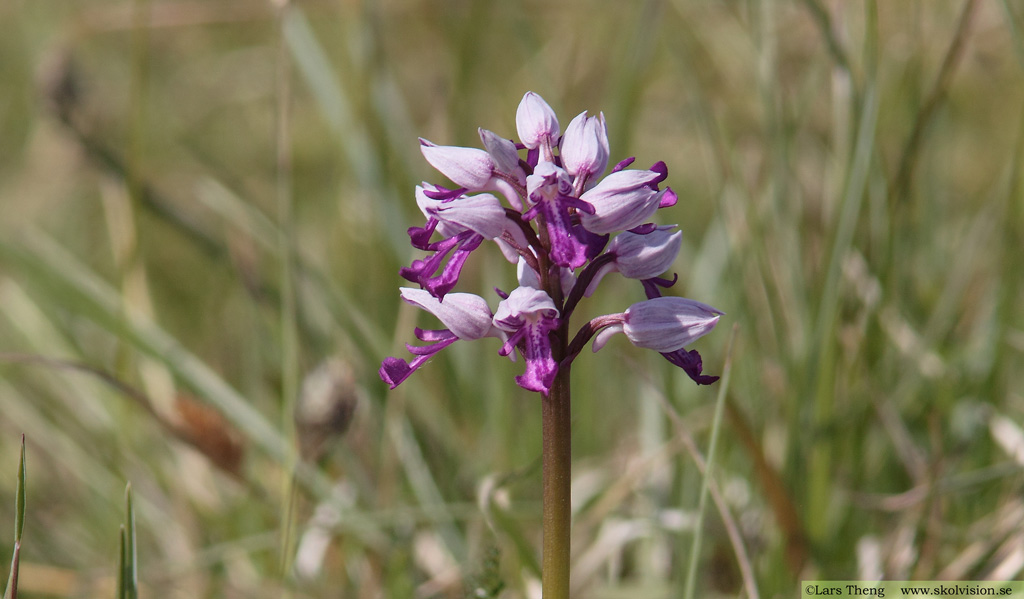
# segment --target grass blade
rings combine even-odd
[[[243,396],[198,357],[186,349],[178,340],[152,321],[124,319],[117,293],[109,284],[56,241],[40,232],[31,231],[23,237],[24,245],[0,239],[0,254],[13,265],[36,273],[44,284],[51,286],[52,296],[79,306],[82,314],[113,334],[126,340],[139,351],[154,357],[164,364],[188,387],[221,413],[268,457],[286,469],[291,467],[288,442],[277,428]],[[294,473],[300,485],[317,499],[332,501],[331,484],[324,473],[306,463],[294,463]],[[355,521],[353,526],[363,540],[373,546],[381,543],[380,531],[369,522]]]
[[[16,599],[21,545],[24,527],[26,499],[26,463],[25,436],[22,434],[20,459],[16,493],[15,530],[15,538],[11,568],[3,599]]]
[[[126,599],[127,595],[127,589],[125,573],[125,566],[127,559],[127,552],[126,529],[123,523],[120,528],[119,556],[116,599]]]
[[[834,362],[836,326],[840,300],[839,285],[842,263],[852,245],[856,225],[867,183],[870,160],[874,152],[879,96],[876,88],[871,82],[865,89],[864,102],[853,155],[844,192],[818,311],[813,368],[814,383],[811,389],[813,396],[814,424],[818,427],[827,426],[832,417],[833,408]],[[806,530],[813,540],[821,540],[827,533],[826,511],[830,499],[831,445],[826,441],[817,441],[811,449],[808,478],[808,507],[806,513]]]
[[[130,482],[125,489],[126,515],[126,523],[121,528],[120,557],[120,563],[118,585],[118,599],[138,599],[138,583],[135,514]]]
[[[22,539],[24,527],[26,504],[26,457],[25,438],[22,434],[17,490],[16,498],[15,543],[20,546]]]
[[[711,435],[703,472],[693,537],[690,552],[690,560],[685,583],[684,599],[693,599],[702,539],[703,522],[710,488],[716,450],[728,390],[731,371],[732,349],[738,328],[734,326],[725,354],[726,358],[721,375],[711,429]],[[748,585],[748,597],[758,597],[756,588]],[[752,575],[744,577],[746,581],[752,580]],[[741,562],[741,567],[745,565]]]

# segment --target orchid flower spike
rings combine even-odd
[[[703,374],[700,353],[685,347],[711,331],[724,313],[695,300],[663,295],[679,278],[661,278],[676,262],[683,236],[676,226],[652,223],[655,212],[676,205],[679,196],[665,185],[669,168],[661,161],[646,169],[630,169],[633,158],[617,161],[606,176],[611,155],[604,113],[580,112],[563,131],[551,106],[538,94],[528,91],[519,103],[514,120],[518,141],[481,127],[478,131],[483,148],[442,146],[420,138],[420,149],[427,162],[454,184],[451,188],[425,182],[415,188],[415,199],[426,223],[408,229],[411,246],[425,253],[400,270],[400,275],[420,288],[401,288],[401,299],[435,315],[446,328],[434,330],[414,329],[415,337],[427,345],[407,346],[414,359],[385,358],[378,373],[391,388],[397,386],[438,352],[459,339],[473,340],[491,336],[503,340],[498,355],[525,358],[525,371],[514,378],[522,388],[545,394],[591,339],[595,351],[604,346],[610,336],[621,332],[636,346],[657,351],[700,384],[710,384],[718,378]],[[464,271],[471,271],[476,250],[493,241],[508,261],[516,266],[517,288],[502,297],[493,315],[483,297],[454,291]],[[571,336],[569,323],[578,304],[597,292],[612,272],[629,281],[638,281],[647,300],[635,303],[623,312],[595,317]]]

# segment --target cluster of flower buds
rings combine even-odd
[[[602,179],[610,158],[605,115],[589,116],[584,112],[572,120],[563,134],[553,109],[538,95],[528,91],[517,109],[516,122],[519,144],[480,128],[483,149],[443,146],[421,139],[421,152],[427,161],[455,184],[453,188],[426,183],[416,187],[416,201],[426,219],[425,226],[408,229],[413,246],[430,254],[400,271],[401,276],[421,288],[401,288],[401,299],[436,316],[446,328],[439,330],[415,329],[416,337],[429,345],[407,347],[414,359],[385,358],[378,373],[392,389],[443,348],[457,341],[492,336],[504,342],[498,354],[515,359],[517,349],[526,361],[525,372],[515,378],[522,388],[547,394],[558,371],[566,368],[592,338],[594,352],[603,347],[610,335],[620,331],[636,346],[657,350],[699,384],[712,384],[718,377],[703,375],[699,352],[683,348],[713,328],[723,312],[695,300],[661,295],[676,282],[661,277],[672,265],[680,248],[682,234],[673,226],[657,226],[649,221],[657,210],[675,205],[678,196],[668,187],[660,187],[668,176],[666,164],[658,162],[649,169],[628,169],[634,158],[621,161]],[[468,256],[487,240],[495,241],[508,261],[518,265],[518,287],[508,293],[497,291],[501,299],[493,313],[484,297],[453,291]],[[597,317],[582,326],[570,342],[567,331],[570,316],[581,299],[592,295],[603,277],[611,271],[641,282],[648,299],[629,306],[624,312]]]

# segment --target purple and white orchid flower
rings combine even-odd
[[[474,340],[489,336],[496,337],[504,341],[507,335],[492,324],[492,314],[485,299],[475,295],[464,293],[452,293],[447,295],[444,300],[439,300],[426,291],[412,288],[400,288],[400,293],[403,300],[431,313],[439,319],[447,328],[439,330],[427,330],[416,328],[415,335],[419,340],[433,343],[427,346],[406,346],[409,352],[416,356],[411,363],[401,359],[392,357],[385,359],[379,371],[380,377],[393,389],[438,352],[460,339]]]
[[[420,149],[427,162],[456,185],[451,189],[427,183],[417,186],[415,196],[426,223],[408,230],[413,247],[428,253],[401,270],[401,276],[422,288],[402,288],[401,299],[435,315],[447,328],[439,330],[416,329],[415,336],[429,345],[407,346],[414,360],[385,359],[379,376],[393,388],[455,340],[495,336],[504,340],[498,354],[514,358],[516,351],[526,359],[525,372],[515,378],[521,387],[547,395],[558,372],[565,371],[589,340],[599,350],[614,333],[622,332],[635,346],[656,350],[699,384],[712,384],[718,377],[703,375],[700,354],[685,347],[713,329],[723,312],[695,300],[661,295],[678,278],[664,279],[679,253],[682,235],[674,225],[660,226],[650,222],[657,210],[674,206],[679,197],[662,183],[668,178],[668,168],[662,161],[645,170],[628,169],[634,159],[620,160],[605,177],[610,157],[607,127],[603,113],[591,117],[584,111],[571,121],[563,134],[554,111],[538,94],[527,92],[520,103],[514,120],[519,142],[482,128],[478,130],[484,149],[437,145],[421,138]],[[488,241],[496,242],[507,259],[516,264],[519,287],[503,297],[493,315],[482,297],[453,291],[473,252]],[[574,337],[569,335],[568,324],[579,301],[594,294],[607,275],[614,272],[641,283],[647,300],[635,303],[622,313],[599,316],[582,326]]]
[[[541,160],[549,162],[553,161],[552,147],[557,145],[560,133],[560,127],[555,113],[542,97],[533,92],[527,92],[520,103],[516,115],[516,124],[517,132],[525,148],[540,151]]]
[[[526,372],[516,377],[516,382],[525,389],[547,393],[550,388],[559,367],[552,355],[552,348],[549,334],[559,327],[558,311],[550,297],[543,291],[529,287],[519,287],[514,290],[499,305],[493,319],[494,327],[511,334],[498,354],[505,356],[509,355],[518,348],[526,360]]]
[[[653,231],[638,233],[626,231],[614,237],[605,250],[606,261],[601,262],[596,271],[585,292],[587,297],[593,294],[603,277],[609,273],[616,272],[629,279],[646,280],[655,278],[667,271],[675,260],[681,247],[682,233],[678,231],[673,232],[674,225],[656,227]]]
[[[575,193],[580,194],[594,177],[599,177],[606,169],[609,157],[609,145],[604,114],[600,113],[598,117],[588,117],[586,110],[570,122],[563,137],[560,147],[560,156],[563,167],[568,173],[576,178]]]
[[[498,199],[490,194],[481,194],[474,196],[463,196],[445,201],[430,200],[423,186],[417,186],[416,191],[417,202],[428,219],[424,227],[413,227],[408,230],[413,246],[421,250],[435,252],[430,257],[413,261],[411,265],[400,270],[400,275],[411,282],[418,283],[441,300],[456,284],[460,273],[471,252],[479,247],[483,241],[502,237],[506,227],[506,214]],[[435,232],[440,232],[444,239],[436,242],[429,241]],[[441,274],[436,274],[441,269]]]

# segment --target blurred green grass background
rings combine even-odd
[[[411,191],[420,180],[442,181],[418,155],[417,135],[441,144],[478,146],[477,126],[513,137],[515,106],[527,89],[544,95],[564,123],[583,110],[606,113],[614,162],[635,155],[640,166],[664,159],[681,202],[660,218],[685,232],[676,292],[726,311],[720,329],[697,343],[708,373],[721,374],[734,324],[726,417],[719,429],[713,479],[739,535],[731,539],[717,507],[697,517],[702,476],[691,448],[708,449],[717,388],[697,388],[664,361],[618,342],[574,364],[574,585],[578,597],[680,597],[684,589],[695,526],[703,527],[696,572],[697,597],[791,597],[800,579],[1015,579],[1024,574],[1024,307],[1024,209],[1024,8],[1012,0],[511,2],[319,1],[282,5],[254,0],[10,0],[0,6],[0,498],[0,523],[12,523],[20,433],[27,434],[29,474],[21,588],[27,597],[111,596],[126,480],[134,489],[142,595],[171,597],[529,597],[536,589],[540,528],[539,399],[513,386],[511,366],[486,341],[454,345],[393,393],[376,378],[381,358],[402,353],[419,315],[398,300],[398,268],[413,258],[404,229],[421,222]],[[496,252],[480,251],[468,263],[459,289],[479,293],[514,284],[514,273]],[[589,315],[620,311],[643,296],[638,286],[612,280],[581,309]],[[316,396],[339,410],[323,430],[292,416]],[[10,546],[0,542],[0,563],[10,563]],[[322,451],[298,448],[324,438]]]

